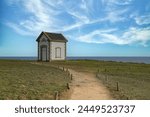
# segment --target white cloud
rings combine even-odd
[[[65,26],[61,29],[58,31],[67,31],[75,29],[83,26],[85,24],[81,22],[77,22],[77,23],[70,25]]]
[[[121,5],[128,5],[132,3],[134,1],[132,0],[111,0],[114,4]]]
[[[89,18],[85,15],[80,13],[81,12],[73,11],[68,11],[68,13],[72,16],[76,18],[77,22],[81,22],[88,23],[89,22]]]
[[[71,1],[65,0],[10,0],[9,5],[18,4],[18,6],[25,10],[23,11],[29,15],[25,18],[15,22],[8,21],[6,25],[12,28],[18,33],[22,35],[31,35],[36,34],[36,35],[42,31],[65,32],[72,30],[77,30],[82,27],[96,23],[100,25],[101,24],[105,24],[106,26],[108,22],[114,24],[125,21],[127,20],[126,14],[129,13],[130,7],[125,7],[129,5],[134,1],[132,0],[121,0],[123,1],[117,0],[101,0],[101,2],[98,0],[69,0]],[[114,28],[99,30],[96,28],[91,32],[87,34],[80,35],[76,35],[76,39],[79,41],[90,43],[110,43],[122,45],[125,44],[139,43],[145,45],[150,39],[150,29],[146,28],[130,28],[122,33],[118,34],[120,29]],[[150,22],[150,15],[137,16],[137,14],[129,17],[134,19],[138,25],[149,24]],[[102,3],[102,7],[101,9],[99,5],[96,4],[99,4]]]
[[[31,13],[31,16],[25,20],[24,20],[20,22],[20,26],[21,26],[28,30],[32,32],[38,32],[42,30],[49,30],[47,29],[52,30],[52,29],[54,30],[53,26],[56,21],[57,23],[57,19],[53,16],[55,12],[53,11],[54,10],[47,7],[46,6],[41,0],[27,0],[25,1],[24,1],[23,5],[24,5],[26,12]]]
[[[133,0],[109,0],[105,1],[107,0],[102,0],[103,7],[104,6],[105,6],[103,10],[104,10],[105,14],[105,18],[104,16],[105,21],[110,21],[108,22],[115,23],[125,21],[127,18],[126,14],[127,14],[130,9],[130,7],[127,7],[128,5],[132,3]]]
[[[110,33],[117,31],[117,29],[107,29],[105,30],[96,30],[85,35],[80,36],[77,38],[76,39],[83,42],[92,43],[107,43],[112,42],[118,40],[118,39]]]
[[[18,33],[22,35],[33,35],[31,32],[25,31],[19,27],[17,27],[19,26],[15,24],[10,22],[7,22],[6,25],[10,27],[16,31]]]
[[[134,0],[106,0],[108,1],[104,0],[101,0],[103,4],[110,6],[108,7],[115,5],[121,5],[122,6],[123,5],[127,5],[131,4]]]
[[[139,25],[150,24],[150,15],[144,15],[142,16],[137,16],[134,18],[137,24]]]
[[[118,30],[116,29],[101,30],[97,30],[82,36],[79,36],[77,39],[82,42],[93,43],[111,43],[121,45],[137,43],[139,43],[145,46],[148,41],[150,41],[150,29],[148,28],[133,28],[135,27],[131,28],[123,33],[119,35],[117,34]]]
[[[126,17],[124,15],[128,10],[129,9],[125,9],[121,10],[113,10],[109,11],[105,19],[113,23],[126,20]]]
[[[125,17],[121,16],[127,11],[126,9],[122,10],[115,9],[115,10],[110,11],[106,11],[106,15],[103,17],[97,16],[97,11],[93,8],[95,8],[95,4],[93,0],[79,0],[75,1],[61,0],[49,0],[51,1],[45,0],[11,0],[11,2],[9,1],[10,4],[18,4],[25,12],[29,14],[29,16],[23,19],[18,22],[10,22],[17,27],[18,31],[19,29],[25,31],[33,33],[37,33],[41,32],[41,30],[53,31],[57,32],[61,32],[68,31],[73,29],[77,29],[86,25],[95,23],[108,21],[112,23],[113,23],[125,20]],[[72,23],[64,23],[67,22],[67,18],[65,19],[61,18],[61,14],[63,14],[64,13],[68,13],[73,19]],[[110,4],[112,2],[114,2],[110,0]],[[81,2],[81,4],[77,4],[77,3]],[[106,6],[106,9],[108,9],[108,6]]]
[[[16,0],[10,0],[12,1],[8,3],[15,4],[19,3],[19,7],[20,6],[25,9],[26,12],[30,14],[31,15],[27,18],[22,20],[18,23],[19,22],[15,23],[11,22],[11,24],[13,24],[17,27],[18,25],[18,29],[26,31],[35,32],[40,32],[41,30],[58,31],[66,31],[81,27],[85,25],[103,21],[109,21],[114,22],[123,20],[124,19],[119,16],[120,14],[120,12],[115,12],[117,13],[111,12],[108,13],[106,17],[102,18],[93,19],[91,16],[92,12],[94,12],[94,1],[92,0],[84,1],[86,0],[79,1],[81,0],[72,2],[64,0],[53,0],[49,1],[45,0],[26,0],[22,1],[20,0],[14,1]],[[61,19],[60,19],[56,16],[60,14],[64,12],[65,12],[69,14],[75,19],[73,23],[68,25],[63,24]],[[76,6],[76,2],[81,2],[81,4],[77,5]]]
[[[127,31],[123,34],[122,38],[125,39],[126,39],[126,40],[130,45],[130,43],[134,43],[139,42],[139,43],[144,45],[145,47],[146,43],[146,42],[150,41],[150,28],[137,28],[133,27],[128,30],[130,31]]]
[[[82,27],[86,25],[88,25],[96,23],[106,23],[104,22],[108,21],[112,23],[114,23],[126,20],[126,19],[127,18],[122,15],[125,14],[128,10],[129,9],[124,9],[122,10],[117,10],[107,11],[107,14],[103,17],[99,17],[95,19],[90,18],[86,15],[80,11],[81,12],[77,11],[68,11],[68,13],[76,18],[76,23],[73,24],[68,26],[64,26],[63,29],[60,30],[66,31]]]
[[[21,2],[20,1],[22,0],[18,0],[18,2],[16,3],[16,1],[15,0],[11,0],[11,4],[16,4],[18,3],[19,2],[20,7],[22,7],[27,14],[28,12],[29,16],[27,18],[23,19],[18,22],[14,23],[16,22],[11,22],[7,23],[10,24],[7,26],[9,26],[15,30],[20,34],[24,34],[25,36],[25,34],[29,35],[27,34],[38,33],[42,31],[40,30],[54,30],[54,32],[56,28],[53,28],[56,26],[54,25],[57,21],[58,22],[56,18],[53,16],[55,15],[53,9],[47,7],[42,1],[43,0],[25,0]],[[25,33],[22,33],[23,32]],[[29,32],[31,33],[28,33]]]

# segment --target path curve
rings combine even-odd
[[[84,72],[79,72],[69,69],[70,73],[73,74],[73,79],[71,84],[70,84],[72,92],[70,96],[70,100],[108,100],[113,98],[110,96],[110,92],[107,89],[94,75],[95,74]]]

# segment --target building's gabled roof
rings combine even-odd
[[[41,36],[44,34],[48,39],[48,41],[57,42],[67,42],[68,41],[62,34],[58,33],[42,32],[38,37],[36,41],[39,41]]]

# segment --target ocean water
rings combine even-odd
[[[124,62],[140,63],[150,64],[150,57],[67,57],[68,60],[96,60],[109,61]]]
[[[150,64],[150,57],[67,57],[67,60],[96,60],[109,61],[124,62],[140,63]],[[0,57],[0,59],[15,60],[37,60],[37,57]]]
[[[37,57],[0,57],[0,59],[7,60],[37,60]]]

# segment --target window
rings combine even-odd
[[[56,47],[55,50],[55,58],[61,58],[61,48],[60,47]]]

